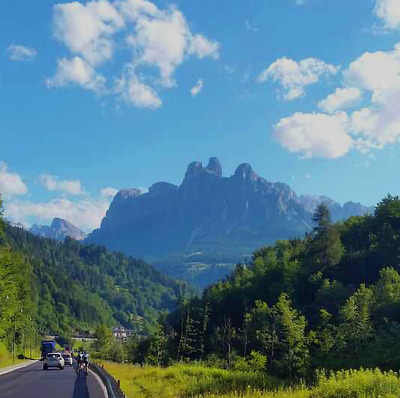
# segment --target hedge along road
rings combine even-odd
[[[66,367],[62,370],[52,368],[46,371],[42,370],[43,362],[38,362],[24,368],[16,370],[7,374],[0,376],[0,398],[44,398],[48,397],[61,398],[106,398],[97,377],[96,378],[91,372],[88,376],[78,375],[74,367]]]

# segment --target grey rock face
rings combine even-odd
[[[251,256],[252,251],[275,240],[299,237],[312,228],[312,214],[318,203],[327,202],[335,220],[364,213],[370,210],[358,204],[348,204],[341,206],[331,199],[324,197],[298,196],[287,184],[269,182],[255,173],[249,164],[240,164],[231,177],[222,177],[222,166],[217,158],[211,158],[206,168],[199,162],[192,162],[188,167],[182,183],[179,187],[165,182],[159,182],[150,187],[149,192],[141,195],[138,190],[122,190],[115,197],[99,229],[95,230],[88,236],[87,241],[104,245],[109,248],[152,260],[168,259],[170,265],[172,257],[184,262],[183,267],[187,270],[205,265],[230,265],[224,272],[228,272],[231,265]],[[171,273],[169,265],[162,270],[175,276],[184,276]]]
[[[30,228],[30,232],[36,235],[54,239],[59,240],[64,240],[67,236],[73,239],[78,240],[83,240],[86,238],[86,234],[81,230],[67,221],[63,219],[59,218],[54,218],[50,226],[44,225],[39,225],[35,224]]]

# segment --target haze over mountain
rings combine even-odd
[[[250,257],[253,250],[276,240],[301,236],[312,227],[312,213],[316,205],[321,202],[327,203],[331,210],[335,221],[346,218],[351,215],[362,215],[372,210],[358,203],[349,202],[342,206],[330,198],[314,196],[298,196],[288,185],[279,182],[273,183],[257,175],[249,164],[240,164],[232,176],[223,178],[221,162],[215,157],[210,159],[208,165],[204,168],[201,162],[192,162],[188,167],[182,184],[178,186],[165,182],[158,182],[151,186],[148,193],[142,194],[138,189],[124,189],[117,193],[99,229],[94,230],[88,237],[86,241],[104,245],[111,249],[152,260],[169,274],[187,279],[193,278],[203,285],[225,274],[238,262]]]
[[[41,225],[35,224],[28,230],[38,236],[50,238],[63,241],[67,236],[74,239],[78,241],[82,240],[86,238],[86,233],[81,230],[77,227],[65,220],[60,218],[54,218],[50,226],[46,225]]]

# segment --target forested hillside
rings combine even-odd
[[[269,373],[288,378],[310,375],[315,368],[339,369],[353,367],[379,367],[383,369],[400,369],[400,198],[387,196],[376,208],[373,215],[353,217],[342,223],[331,224],[328,207],[319,205],[314,216],[315,229],[301,240],[278,241],[275,245],[263,248],[254,253],[250,266],[239,265],[231,276],[206,289],[202,298],[188,301],[161,323],[155,335],[137,345],[133,360],[151,363],[166,363],[171,360],[204,360],[209,363],[236,369],[263,369]]]
[[[27,324],[27,317],[37,324],[39,332],[68,334],[73,330],[83,331],[94,328],[98,323],[113,324],[121,324],[134,329],[140,333],[146,330],[158,318],[158,312],[175,308],[177,300],[188,290],[186,285],[164,276],[150,265],[119,253],[114,253],[95,245],[85,245],[68,238],[63,242],[36,236],[22,229],[3,224],[4,231],[1,237],[0,270],[0,330],[9,328],[14,319],[16,312],[20,328]]]

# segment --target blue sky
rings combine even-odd
[[[87,230],[98,226],[115,190],[127,187],[148,187],[160,179],[180,184],[188,163],[194,160],[207,161],[210,156],[219,156],[226,176],[232,174],[239,163],[249,162],[257,172],[268,180],[286,182],[298,193],[325,194],[341,202],[352,200],[372,205],[388,193],[399,194],[398,182],[400,122],[400,44],[400,0],[308,0],[299,5],[296,0],[176,1],[113,0],[86,2],[13,0],[0,2],[0,188],[4,198],[6,216],[14,221],[47,223],[56,215],[66,218]]]

